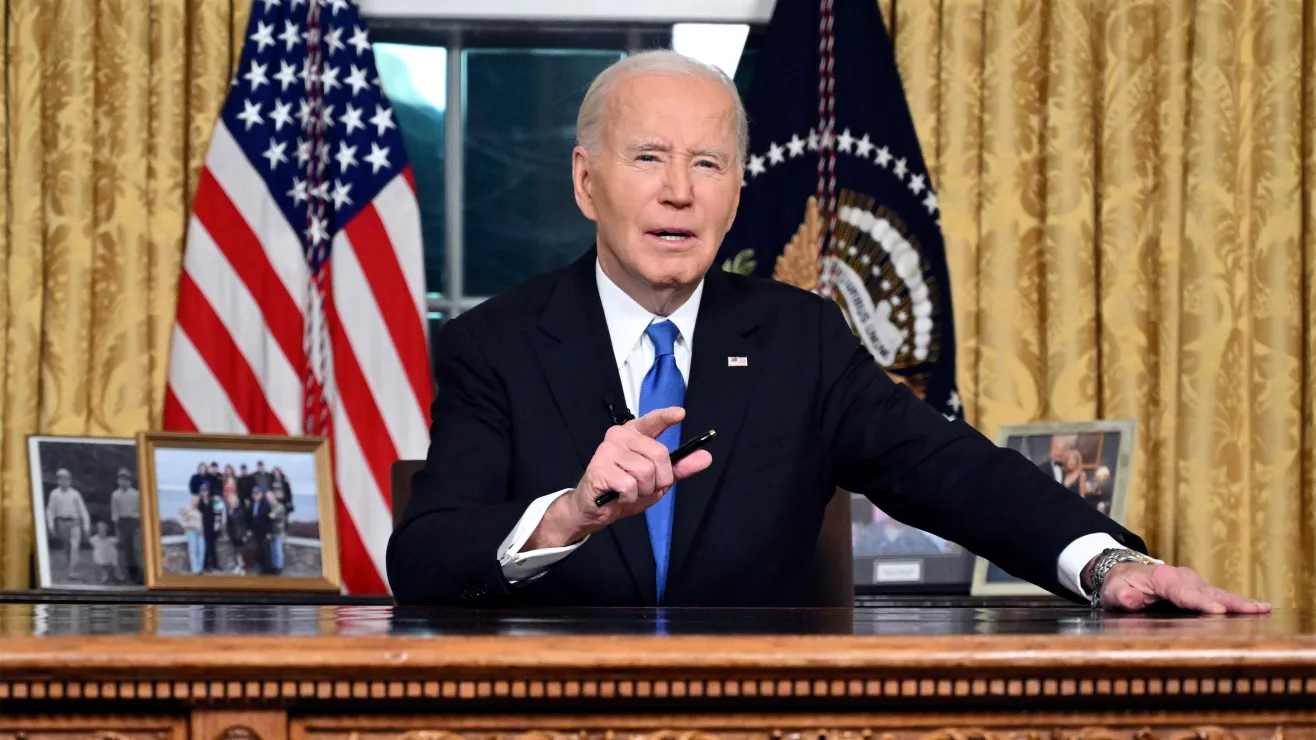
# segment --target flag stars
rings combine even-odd
[[[765,161],[763,157],[759,155],[751,155],[749,161],[747,168],[751,175],[756,177],[766,171],[764,164]]]
[[[833,146],[835,138],[830,128],[823,132],[820,147],[824,150],[831,149]]]
[[[837,148],[839,152],[851,153],[854,142],[856,141],[847,127],[838,138],[837,136]]]
[[[372,165],[372,174],[377,174],[381,168],[390,168],[390,163],[388,158],[390,147],[385,147],[381,148],[375,143],[371,141],[371,154],[365,157],[365,161]]]
[[[819,147],[819,138],[817,133],[812,129],[810,129],[807,139],[807,147],[809,151],[817,151]]]
[[[260,103],[254,103],[249,100],[243,102],[244,111],[236,117],[245,123],[245,130],[249,131],[253,125],[263,125],[263,119],[260,112],[261,107]]]
[[[268,64],[258,64],[253,58],[249,72],[242,77],[251,83],[251,89],[253,92],[258,89],[261,84],[268,84],[268,79],[266,75]]]
[[[308,190],[306,181],[295,177],[294,181],[293,189],[286,194],[294,200],[294,205],[298,205],[308,200]]]
[[[346,128],[346,134],[351,135],[356,128],[365,129],[365,124],[361,122],[362,109],[356,109],[350,103],[346,105],[346,112],[338,119]]]
[[[340,69],[326,64],[320,76],[320,81],[325,94],[327,94],[336,87],[341,87],[341,83],[336,79]]]
[[[298,138],[297,143],[297,150],[296,154],[299,166],[303,166],[310,161],[312,154],[311,149],[312,145],[311,141]]]
[[[768,155],[769,163],[774,165],[784,162],[785,156],[784,158],[785,149],[774,142],[772,142],[768,151]]]
[[[272,78],[281,84],[281,91],[286,91],[288,87],[295,83],[297,79],[296,68],[284,60],[280,60],[280,72]]]
[[[249,37],[251,41],[255,42],[258,46],[258,53],[263,52],[267,46],[271,46],[276,43],[273,35],[275,24],[266,24],[257,20],[258,26],[257,31]]]
[[[896,160],[894,169],[893,171],[897,178],[902,179],[904,178],[908,171],[907,165],[907,161],[904,157]]]
[[[360,91],[369,87],[369,83],[366,79],[366,69],[359,69],[354,63],[351,67],[351,72],[345,82],[345,84],[351,87],[354,98]]]
[[[277,169],[278,164],[288,162],[285,152],[287,146],[287,142],[278,142],[272,137],[268,148],[261,156],[268,160],[271,171]]]
[[[962,410],[963,406],[960,396],[957,390],[952,390],[952,391],[946,404],[957,414]]]
[[[348,6],[347,0],[326,0],[321,0],[323,8],[326,5],[333,7],[332,8],[333,15],[335,18],[339,10],[346,9]]]
[[[346,46],[341,39],[343,28],[334,28],[329,33],[324,36],[324,40],[329,48],[329,54],[331,55],[346,48]]]
[[[289,20],[285,20],[285,30],[278,36],[279,40],[284,42],[285,46],[285,51],[290,52],[301,42],[301,37],[296,24]]]
[[[909,179],[908,187],[916,196],[921,194],[926,188],[924,175],[912,175]]]
[[[339,149],[334,158],[338,161],[340,171],[346,173],[350,167],[355,166],[359,164],[355,156],[358,146],[349,146],[344,142],[339,142]]]
[[[320,120],[319,122],[321,130],[332,128],[333,122],[333,105],[325,105],[321,113]]]
[[[308,129],[311,120],[315,117],[312,106],[308,99],[304,98],[299,101],[299,112],[296,114],[302,129]]]
[[[792,158],[803,155],[805,145],[805,141],[799,138],[798,134],[793,134],[791,139],[786,145],[789,151],[789,156]]]
[[[327,200],[329,196],[328,190],[330,186],[329,182],[325,181],[322,182],[314,188],[310,190],[310,196],[311,196],[321,201]]]
[[[349,183],[345,184],[339,180],[335,179],[333,192],[331,197],[334,203],[335,209],[340,209],[345,205],[351,205],[352,201],[349,194],[353,184]]]
[[[929,189],[927,196],[922,202],[927,209],[930,215],[936,212],[939,207],[939,202],[936,194]]]
[[[861,157],[866,158],[870,157],[870,152],[876,147],[870,140],[869,136],[866,132],[862,138],[857,141],[856,144],[858,148],[856,154]]]
[[[281,0],[260,0],[264,5],[263,13],[268,14],[272,8],[277,7],[280,3]]]
[[[376,110],[375,115],[368,121],[377,128],[377,136],[382,137],[388,129],[397,128],[392,120],[392,110],[376,103]]]
[[[326,228],[326,219],[313,214],[311,217],[311,224],[305,233],[312,245],[318,245],[323,241],[327,240],[328,234]]]
[[[888,147],[884,146],[878,148],[876,154],[876,164],[884,168],[888,168],[892,159],[892,155]]]
[[[274,104],[274,109],[270,114],[270,120],[275,123],[276,132],[281,132],[283,125],[291,125],[293,119],[290,113],[292,105],[291,103],[285,103],[280,100],[276,100]]]
[[[347,43],[354,48],[358,57],[370,48],[370,44],[367,31],[357,26],[353,26],[353,34]]]

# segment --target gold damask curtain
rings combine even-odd
[[[0,206],[0,343],[0,588],[27,587],[32,530],[25,436],[32,433],[126,436],[159,423],[189,200],[238,52],[251,0],[6,0],[4,4],[7,42],[0,64],[4,103],[0,163],[5,192]]]
[[[882,0],[916,125],[939,191],[955,307],[960,385],[970,422],[990,436],[1000,424],[1104,417],[1137,419],[1137,454],[1128,510],[1131,527],[1145,534],[1155,555],[1195,568],[1220,585],[1271,600],[1278,607],[1316,607],[1316,152],[1316,0]]]

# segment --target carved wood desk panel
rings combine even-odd
[[[1200,618],[1163,615],[1100,616],[1079,608],[900,608],[837,610],[691,610],[409,611],[380,606],[166,604],[10,604],[0,604],[0,740],[698,740],[1316,740],[1316,629],[1311,613],[1283,612],[1262,618]]]

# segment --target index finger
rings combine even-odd
[[[681,407],[667,407],[654,410],[626,424],[646,436],[655,439],[671,426],[682,421],[685,410]]]

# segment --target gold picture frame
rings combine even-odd
[[[1014,450],[1041,468],[1053,458],[1052,441],[1056,439],[1058,445],[1072,447],[1069,454],[1078,453],[1078,474],[1072,474],[1052,468],[1049,474],[1056,475],[1059,483],[1072,489],[1117,523],[1124,524],[1127,492],[1133,473],[1133,461],[1136,442],[1136,421],[1131,418],[1074,422],[1046,422],[1000,426],[996,440],[998,446]],[[979,555],[975,561],[970,594],[974,596],[1023,596],[1048,594],[1046,590],[1010,575]]]
[[[148,589],[171,590],[305,591],[340,592],[342,587],[337,545],[336,508],[328,442],[325,438],[260,435],[227,435],[168,432],[142,432],[137,435],[138,468],[140,476],[143,551]],[[304,490],[306,477],[313,478],[314,519],[305,511],[308,501],[303,500],[302,515],[294,519],[299,482],[304,500],[311,497]],[[230,469],[217,478],[199,469],[223,458]],[[278,492],[282,514],[277,519],[268,512],[274,503],[265,497]],[[215,507],[205,512],[200,501],[204,493]],[[247,466],[253,472],[240,479],[236,472]],[[284,465],[298,472],[292,479],[281,469]],[[219,486],[219,506],[209,490]],[[316,537],[292,536],[294,529],[304,535],[314,531]],[[279,518],[285,528],[282,536],[277,533]],[[262,468],[267,457],[272,461],[268,471]],[[181,460],[200,461],[184,466]],[[195,517],[186,510],[197,508]]]

